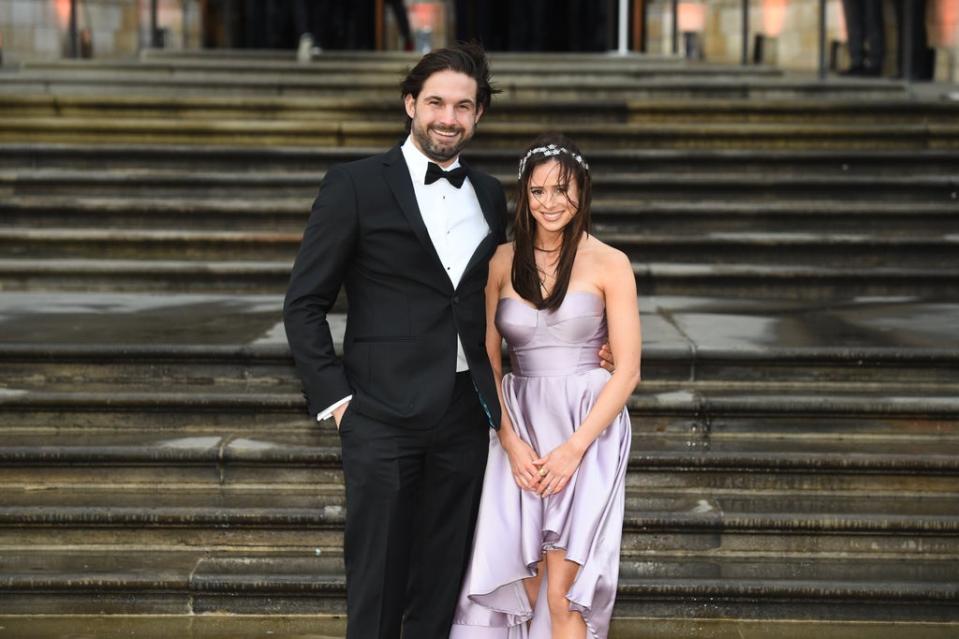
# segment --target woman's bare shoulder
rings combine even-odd
[[[635,286],[632,264],[628,256],[622,251],[601,241],[594,236],[590,236],[586,241],[583,252],[587,259],[587,263],[590,274],[589,278],[593,280],[598,288],[606,293],[610,292],[610,288],[621,288],[624,284],[631,283]]]
[[[622,251],[606,243],[591,235],[587,240],[584,247],[586,249],[585,253],[594,267],[601,269],[611,269],[622,270],[625,268],[631,269],[631,263],[628,256]]]
[[[512,242],[508,242],[498,246],[489,263],[490,273],[501,273],[509,270],[511,265],[514,251],[514,246]]]
[[[507,242],[499,245],[496,249],[491,259],[491,264],[496,263],[498,264],[511,261],[514,253],[514,242]]]

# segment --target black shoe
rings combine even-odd
[[[838,72],[838,75],[843,76],[861,76],[865,74],[865,70],[863,66],[859,65],[854,65],[843,71]]]
[[[881,76],[882,71],[880,67],[868,66],[864,66],[861,71],[860,75],[867,77],[877,77]]]

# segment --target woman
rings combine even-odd
[[[629,258],[590,235],[590,178],[588,166],[577,147],[562,135],[540,136],[521,158],[513,242],[500,247],[490,263],[486,297],[488,324],[486,345],[497,380],[503,412],[501,427],[491,442],[474,546],[451,633],[452,639],[597,639],[606,637],[616,593],[631,423],[624,405],[639,381],[641,341],[635,282]],[[598,349],[608,339],[616,367],[612,374],[600,367]],[[501,350],[503,337],[508,343],[512,372],[503,376]]]

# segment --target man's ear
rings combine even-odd
[[[480,118],[481,119],[485,112],[484,108],[482,105],[478,105],[476,115],[474,120],[474,124],[479,122]]]
[[[412,119],[414,118],[415,110],[415,99],[412,94],[408,94],[404,96],[404,104],[406,112],[409,118]]]

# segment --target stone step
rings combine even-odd
[[[806,265],[708,264],[643,262],[633,264],[640,295],[721,296],[775,300],[801,300],[820,303],[856,297],[893,296],[946,297],[954,299],[959,293],[959,275],[953,270],[891,267],[837,267]],[[0,259],[0,288],[11,291],[128,292],[274,294],[283,292],[288,284],[291,262],[135,260],[109,259]]]
[[[181,613],[177,614],[153,615],[0,615],[0,624],[10,636],[19,639],[46,639],[71,633],[82,636],[99,637],[131,636],[140,639],[169,639],[173,637],[196,639],[256,639],[272,635],[280,637],[309,637],[313,639],[342,639],[345,635],[345,617],[338,615],[305,614],[281,615],[246,614],[240,615]],[[953,639],[957,630],[954,623],[849,621],[725,619],[717,618],[671,618],[627,617],[622,614],[612,622],[609,639],[676,639],[680,637],[708,637],[712,639],[755,639],[763,637],[776,637],[780,639],[805,639],[813,635],[824,639],[849,639],[854,636],[872,639]]]
[[[32,520],[22,524],[0,524],[0,551],[21,548],[36,552],[54,551],[60,548],[89,549],[141,550],[145,554],[174,550],[193,549],[211,552],[237,551],[259,554],[278,551],[337,554],[342,546],[342,525],[334,526],[315,514],[335,507],[301,509],[294,511],[275,510],[253,514],[180,508],[171,510],[102,506],[78,510],[8,509]],[[774,556],[811,557],[822,556],[897,559],[907,562],[916,558],[947,560],[956,558],[955,518],[930,518],[915,526],[902,516],[844,516],[839,524],[834,513],[788,513],[779,514],[731,513],[722,524],[704,524],[687,516],[655,512],[625,523],[623,557],[626,561],[658,555],[680,557],[702,553],[715,557],[741,557]],[[784,503],[794,503],[794,497],[785,495]],[[110,512],[110,517],[98,517],[100,512]],[[703,509],[709,507],[707,500],[701,500]]]
[[[787,265],[850,268],[882,267],[891,261],[901,268],[950,271],[959,266],[959,236],[915,235],[907,238],[895,233],[886,234],[763,232],[717,232],[699,238],[682,235],[661,235],[613,232],[603,233],[600,239],[626,253],[631,259],[665,263],[674,261],[685,264],[756,266]],[[237,250],[234,255],[242,254],[242,250]]]
[[[353,58],[346,66],[343,59],[319,57],[307,64],[291,60],[235,60],[174,59],[116,60],[107,59],[89,60],[27,60],[20,63],[19,69],[34,74],[136,74],[165,78],[188,78],[259,77],[264,76],[312,79],[341,78],[347,74],[359,78],[376,78],[379,82],[400,81],[411,68],[412,59],[371,59]],[[529,80],[550,77],[592,78],[605,77],[641,79],[659,77],[698,77],[783,78],[783,71],[772,67],[723,65],[704,63],[678,63],[672,60],[587,58],[568,60],[563,66],[550,59],[503,59],[491,64],[493,85],[508,84],[518,78]]]
[[[21,71],[0,73],[0,94],[98,95],[115,94],[150,96],[230,96],[335,97],[354,96],[372,100],[397,99],[400,74],[356,75],[346,72],[334,75],[309,73],[284,78],[272,72],[241,74],[236,72],[185,74],[180,77],[127,71],[122,72],[68,69],[59,71]],[[669,70],[652,77],[632,77],[627,74],[600,76],[588,74],[504,76],[499,82],[501,100],[574,100],[585,94],[595,99],[691,98],[700,99],[731,99],[754,98],[778,99],[813,98],[866,98],[900,97],[906,94],[903,84],[889,80],[833,79],[824,82],[802,78],[744,77],[733,66],[731,71],[687,77]]]
[[[877,123],[947,123],[955,119],[959,108],[958,103],[925,101],[896,96],[865,101],[853,98],[776,100],[764,99],[741,100],[723,99],[700,101],[658,99],[636,100],[601,100],[584,96],[576,100],[497,100],[482,122],[547,122],[559,127],[578,122],[635,124],[648,123],[828,123],[832,124]],[[160,101],[140,96],[112,95],[25,95],[0,93],[0,111],[7,117],[55,117],[105,119],[174,118],[180,120],[358,120],[363,121],[394,120],[397,115],[397,100],[327,97],[301,98],[243,97],[231,98],[175,96]]]
[[[65,637],[96,637],[100,639],[117,639],[121,637],[135,637],[140,639],[259,639],[272,636],[280,638],[305,637],[312,639],[344,639],[346,628],[344,616],[331,614],[263,615],[204,615],[180,611],[176,613],[154,615],[134,614],[108,614],[0,615],[0,636],[16,639],[46,639]],[[838,632],[849,627],[848,621],[834,624],[799,624],[804,632],[813,627],[819,632]],[[738,632],[739,623],[731,621],[727,623],[718,622],[716,632]],[[609,635],[613,639],[626,639],[637,636],[626,628]],[[657,625],[664,631],[671,632],[684,624],[675,622],[662,622]],[[797,629],[795,622],[781,622],[777,625],[787,634]],[[888,630],[867,624],[879,633],[890,632],[892,627],[902,627],[897,623],[891,623]],[[877,639],[887,639],[892,634],[877,634]],[[783,639],[792,639],[800,635],[786,634]],[[916,623],[916,628],[929,626]],[[743,622],[743,627],[749,628],[749,623]],[[942,625],[944,631],[949,625]]]
[[[919,393],[882,402],[873,395],[824,395],[817,404],[814,394],[777,394],[758,392],[729,397],[717,393],[639,393],[629,400],[635,451],[643,451],[641,462],[653,470],[667,467],[729,469],[740,463],[751,468],[844,469],[851,471],[884,467],[921,472],[954,472],[959,464],[953,457],[959,445],[959,409],[954,398]],[[229,399],[229,394],[158,392],[155,397],[118,388],[115,402],[110,402],[106,392],[38,393],[29,401],[0,403],[0,428],[4,433],[0,457],[8,466],[25,466],[128,463],[134,465],[216,463],[307,466],[314,464],[338,467],[340,440],[332,423],[315,423],[302,410],[302,403],[284,394],[254,394],[252,400]],[[19,409],[33,404],[40,418],[19,425],[15,417]],[[130,419],[110,421],[110,413],[127,413]],[[72,413],[47,414],[60,407],[72,409]],[[697,401],[676,401],[675,396],[684,394]]]
[[[691,492],[674,493],[660,490],[647,497],[641,481],[636,488],[627,491],[622,546],[624,562],[650,557],[707,554],[713,558],[760,557],[776,554],[813,559],[824,556],[912,560],[953,559],[959,546],[959,515],[956,511],[956,494],[851,495],[827,497],[782,492],[774,494]],[[345,518],[342,486],[318,487],[308,491],[281,486],[244,490],[228,487],[210,490],[165,481],[158,489],[140,489],[127,486],[66,488],[41,486],[7,487],[8,498],[0,509],[0,552],[27,545],[52,551],[67,547],[82,549],[111,546],[119,550],[149,546],[152,552],[188,549],[221,552],[229,547],[263,553],[275,549],[287,552],[339,554]],[[775,542],[774,535],[790,537]]]
[[[888,496],[913,500],[920,493],[922,504],[935,495],[954,504],[959,493],[959,445],[955,417],[938,433],[931,432],[936,423],[936,413],[916,420],[914,437],[907,424],[889,419],[874,432],[849,426],[832,416],[793,417],[794,430],[784,433],[774,416],[764,421],[771,425],[769,433],[756,428],[748,419],[697,429],[690,421],[634,414],[634,436],[627,484],[644,497],[666,494],[664,504],[674,498],[673,492],[704,500],[709,496],[802,496],[807,500]],[[0,482],[12,506],[14,490],[23,490],[23,502],[33,495],[42,500],[48,490],[103,489],[108,494],[123,487],[156,492],[158,484],[177,494],[182,490],[276,490],[312,494],[324,487],[342,485],[339,441],[331,425],[316,425],[304,420],[281,422],[272,431],[265,419],[252,428],[242,421],[213,427],[213,418],[194,415],[192,423],[172,432],[162,423],[151,429],[156,419],[131,420],[112,429],[78,427],[85,416],[55,418],[29,430],[8,429],[8,412],[3,413]],[[340,490],[323,488],[324,499]]]
[[[692,452],[683,460],[676,456],[666,465],[664,456],[637,457],[627,476],[627,487],[639,494],[666,499],[672,494],[680,495],[692,512],[715,518],[718,500],[729,498],[742,500],[757,496],[782,509],[796,510],[800,502],[814,505],[821,496],[829,494],[836,509],[842,499],[868,496],[887,501],[897,498],[922,504],[928,499],[956,502],[957,476],[954,460],[948,472],[943,471],[944,464],[891,463],[887,457],[843,468],[807,467],[768,455],[766,461],[741,455],[735,464],[726,456],[706,467]],[[114,512],[110,495],[126,491],[212,491],[222,494],[245,490],[276,502],[276,495],[315,495],[323,485],[328,503],[337,504],[343,479],[338,466],[313,460],[271,463],[231,462],[219,466],[208,461],[149,463],[143,461],[62,463],[5,466],[0,473],[0,486],[12,496],[20,491],[70,491],[101,495],[99,502],[107,512]],[[776,548],[784,552],[837,552],[880,553],[917,551],[942,554],[956,551],[954,516],[948,532],[939,519],[916,523],[909,517],[898,517],[898,524],[883,524],[876,518],[856,524],[854,515],[837,524],[826,514],[811,517],[820,523],[795,524],[791,535],[799,535],[801,526],[807,527],[806,538],[775,538],[787,528],[781,515],[752,513],[759,521],[750,532],[747,516],[741,513],[720,547],[708,526],[691,523],[688,516],[659,514],[658,524],[647,518],[631,532],[634,552],[657,548],[661,551],[695,547],[745,553]],[[0,546],[37,542],[52,545],[125,544],[168,545],[183,532],[155,530],[149,527],[119,533],[119,526],[94,534],[90,528],[102,526],[93,519],[80,531],[71,531],[72,525],[0,526]],[[302,534],[282,532],[278,523],[269,532],[255,533],[250,529],[261,527],[248,517],[233,517],[248,522],[245,526],[225,526],[230,518],[225,516],[223,528],[238,528],[191,540],[191,545],[226,546],[232,545],[301,546],[320,542],[304,541]],[[924,531],[921,545],[913,537],[900,538],[897,531],[905,526]],[[849,537],[859,528],[876,536],[885,525],[887,538],[880,540]],[[331,529],[323,543],[339,548],[341,532]],[[44,511],[48,524],[64,518],[49,508]],[[75,509],[67,520],[76,521],[85,516]],[[646,459],[660,462],[659,466],[643,467]],[[135,517],[150,519],[142,508]],[[208,521],[217,515],[208,512],[204,517]]]
[[[958,566],[952,561],[840,558],[809,559],[757,558],[714,558],[706,556],[623,561],[620,571],[616,616],[688,617],[739,614],[748,606],[753,618],[907,620],[953,622],[959,605],[959,589],[953,579]],[[0,599],[2,613],[82,612],[195,613],[209,612],[248,613],[343,612],[344,582],[340,558],[296,555],[252,556],[212,556],[194,552],[169,552],[146,556],[135,552],[102,552],[74,553],[64,551],[25,556],[17,551],[0,554],[0,591],[11,596]]]
[[[194,393],[217,388],[287,392],[298,387],[286,343],[272,340],[242,345],[160,343],[164,322],[176,321],[175,312],[189,311],[189,305],[161,309],[139,329],[157,332],[156,342],[123,343],[124,322],[89,314],[82,309],[23,328],[41,333],[46,329],[62,330],[64,322],[73,327],[73,337],[77,338],[76,326],[99,320],[103,336],[115,335],[117,341],[98,344],[6,343],[0,345],[1,378],[10,390],[22,389],[36,392],[63,384],[145,385],[148,389],[152,383],[195,385]],[[652,326],[662,321],[657,317],[644,317],[648,338],[644,349],[643,374],[645,381],[680,383],[704,382],[733,384],[739,382],[775,384],[818,384],[851,383],[862,388],[882,382],[912,386],[956,384],[958,351],[954,344],[913,347],[907,345],[822,347],[814,345],[795,347],[745,343],[750,339],[723,341],[721,322],[741,320],[743,327],[764,325],[771,331],[787,327],[804,329],[803,318],[785,319],[779,325],[762,317],[723,317],[690,315],[701,331],[711,319],[717,322],[718,344],[686,342],[658,343]],[[200,310],[196,323],[199,339],[208,331],[246,330],[249,325],[264,325],[263,319],[274,314],[237,318],[238,326],[230,327],[223,321],[231,316],[207,318],[201,316],[224,307],[216,305]],[[820,327],[849,335],[852,343],[856,327],[842,320],[841,314]],[[331,317],[334,333],[342,335],[342,318]],[[282,328],[270,323],[268,329],[279,340],[284,340]],[[915,318],[936,318],[918,311]],[[885,324],[895,331],[896,317]],[[813,331],[820,328],[812,322],[804,327]],[[139,316],[134,313],[126,320],[136,322]]]
[[[785,175],[781,176],[743,175],[735,172],[704,175],[681,175],[647,172],[639,173],[597,174],[593,182],[597,205],[630,203],[635,206],[712,201],[779,204],[797,199],[802,202],[839,203],[873,201],[879,204],[894,202],[928,203],[950,205],[959,214],[959,183],[954,176],[922,175],[887,177],[838,175],[832,176]],[[153,200],[188,197],[194,200],[258,200],[270,203],[277,200],[298,199],[306,214],[325,174],[318,172],[249,175],[241,172],[227,172],[142,169],[109,171],[84,169],[0,170],[0,191],[13,196],[44,196],[61,195],[80,196],[141,197]],[[499,174],[498,178],[511,195],[516,190],[515,175]]]
[[[959,233],[959,206],[951,202],[833,201],[791,199],[783,201],[750,201],[711,200],[691,202],[672,201],[594,200],[591,212],[594,232],[601,236],[640,230],[650,233],[698,236],[708,233],[741,232],[798,233],[867,233],[879,235],[913,233],[918,227],[925,234],[936,237]],[[230,199],[167,197],[157,200],[131,195],[116,196],[70,195],[13,195],[0,201],[0,228],[67,229],[159,230],[170,229],[201,231],[237,230],[279,233],[302,233],[309,205],[308,198]]]
[[[611,52],[519,52],[491,51],[486,54],[492,62],[515,63],[546,62],[567,64],[590,63],[620,64],[627,66],[646,63],[661,64],[665,63],[681,65],[690,63],[683,56],[668,54],[634,53],[624,56]],[[216,48],[192,49],[154,48],[140,49],[140,60],[151,61],[204,62],[215,61],[225,64],[244,64],[265,61],[291,62],[298,59],[296,52],[287,49]],[[401,62],[411,67],[421,58],[422,53],[391,50],[380,51],[364,50],[324,50],[321,54],[314,56],[314,60],[334,60],[344,64],[350,64],[374,61]]]
[[[78,370],[68,357],[57,372],[62,378],[50,382],[43,369],[2,364],[4,378],[22,377],[3,381],[4,391],[0,397],[0,428],[8,433],[59,432],[77,434],[96,431],[140,433],[143,428],[170,437],[202,433],[204,445],[221,444],[219,433],[225,426],[237,429],[249,436],[265,428],[298,436],[317,430],[309,419],[292,370],[287,378],[261,377],[251,361],[240,380],[198,358],[177,370],[170,361],[147,369],[144,363],[124,362],[111,365],[101,362],[95,370]],[[900,438],[940,442],[959,438],[959,404],[950,393],[956,391],[956,383],[900,385],[897,393],[893,380],[907,369],[888,371],[889,382],[838,390],[835,383],[795,384],[715,382],[707,383],[644,382],[628,402],[637,436],[647,429],[678,438],[682,446],[708,445],[716,436],[736,440],[757,436],[802,440],[835,437]],[[164,390],[150,390],[150,369]],[[735,372],[724,371],[724,377],[735,377]]]
[[[904,269],[941,270],[947,278],[959,280],[959,235],[915,235],[906,237],[896,234],[754,232],[712,233],[704,237],[642,233],[605,232],[599,238],[624,252],[632,259],[666,263],[671,260],[684,264],[757,266],[788,265],[863,269],[883,266],[891,262]],[[91,229],[0,228],[0,261],[23,257],[31,259],[88,259],[107,256],[111,259],[174,260],[208,262],[248,260],[252,263],[277,260],[293,261],[302,234],[252,231],[95,230]]]
[[[291,528],[301,530],[342,530],[345,519],[345,495],[342,484],[303,486],[270,485],[244,486],[199,486],[178,483],[173,466],[170,480],[152,489],[124,486],[46,486],[39,484],[8,486],[0,512],[0,527],[135,527],[204,528],[220,526],[242,528]],[[945,537],[954,536],[959,548],[959,467],[952,449],[953,492],[922,495],[906,493],[819,495],[815,493],[732,491],[695,493],[648,488],[635,479],[625,498],[625,529],[632,533],[654,529],[696,531],[714,529],[746,531],[779,530],[797,533],[844,532],[851,534],[936,534]]]
[[[0,143],[28,143],[117,144],[121,143],[218,144],[258,146],[265,145],[387,148],[403,137],[404,131],[400,122],[218,120],[214,121],[163,119],[93,120],[86,118],[47,117],[7,117],[0,121]],[[890,150],[945,150],[959,148],[959,126],[953,123],[937,124],[735,124],[648,124],[572,123],[562,128],[573,140],[582,140],[585,153],[595,149],[731,149]],[[477,148],[505,148],[514,152],[525,147],[541,130],[530,123],[490,123],[481,125],[473,144]]]
[[[701,390],[753,392],[757,384],[783,392],[806,389],[814,395],[831,389],[835,392],[868,392],[870,388],[889,397],[918,392],[943,393],[957,381],[959,343],[952,328],[959,319],[959,306],[947,298],[866,299],[813,306],[803,302],[645,296],[640,298],[644,334],[643,391],[650,382],[673,384],[653,391],[670,392],[694,382]],[[292,368],[281,321],[281,295],[145,294],[5,293],[0,299],[1,383],[14,395],[21,391],[103,390],[117,386],[157,391],[172,383],[185,390],[297,393],[299,386]],[[344,315],[329,315],[335,344],[343,338]]]
[[[882,236],[888,234],[912,234],[918,229],[932,236],[941,238],[955,233],[959,224],[959,206],[953,200],[933,202],[898,201],[894,198],[878,201],[867,200],[864,195],[857,201],[846,197],[830,200],[805,199],[795,196],[779,200],[739,201],[733,197],[722,199],[685,202],[663,198],[655,201],[622,200],[605,202],[597,200],[591,210],[594,232],[603,237],[616,233],[644,231],[652,234],[659,233],[700,236],[713,233],[734,232],[798,233],[823,234],[867,233]],[[141,214],[137,228],[150,228],[149,220]],[[283,230],[282,221],[276,218],[272,230]],[[151,216],[155,223],[162,220],[164,216],[157,211]],[[58,227],[69,227],[68,216],[64,215]],[[32,220],[24,217],[22,226],[32,226]],[[181,218],[177,228],[189,228]],[[198,221],[206,217],[205,213],[191,218]],[[239,220],[231,228],[242,228]],[[117,218],[107,218],[116,220],[116,227],[122,227]],[[79,208],[83,200],[76,200]],[[109,216],[109,207],[103,214]]]
[[[626,173],[682,175],[730,174],[776,176],[870,176],[874,178],[917,176],[952,176],[959,173],[959,152],[943,150],[883,151],[835,150],[831,151],[787,150],[641,150],[596,148],[590,151],[588,159],[595,177]],[[358,159],[382,152],[382,147],[359,148],[329,147],[312,148],[271,146],[267,147],[148,144],[128,145],[104,144],[89,145],[0,143],[0,168],[7,170],[44,169],[85,169],[93,162],[101,171],[128,170],[176,170],[182,172],[241,172],[270,175],[311,172],[318,175],[334,164]],[[513,176],[517,165],[519,149],[484,149],[471,147],[465,155],[471,164],[504,176]]]
[[[948,298],[922,298],[912,295],[902,298],[846,300],[812,305],[802,301],[644,296],[639,298],[644,336],[643,375],[645,382],[746,384],[745,392],[760,383],[786,390],[820,384],[861,391],[879,383],[878,391],[896,398],[896,387],[910,389],[958,382],[959,340],[952,328],[959,320],[959,305]],[[282,295],[195,294],[172,295],[104,293],[22,293],[6,291],[0,300],[0,360],[3,364],[2,382],[10,388],[70,390],[68,384],[141,385],[156,392],[160,383],[215,390],[215,386],[233,385],[251,391],[296,392],[299,387],[292,367],[281,318]],[[342,339],[346,316],[332,312],[328,317],[336,349]],[[826,390],[816,385],[813,394]]]

